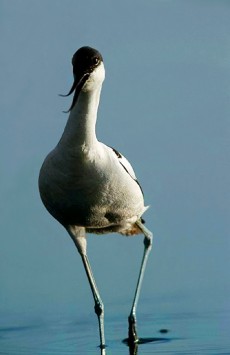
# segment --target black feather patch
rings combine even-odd
[[[130,177],[132,177],[133,180],[136,181],[136,182],[138,185],[144,197],[144,193],[142,188],[140,184],[137,179],[133,178],[130,174],[126,167],[123,165],[121,161],[119,161],[122,166],[127,173],[128,173]],[[114,152],[119,159],[123,158],[122,157],[121,153],[118,152],[115,148],[111,147],[110,147]]]

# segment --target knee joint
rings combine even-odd
[[[144,240],[144,245],[146,249],[149,248],[151,248],[152,244],[152,237],[145,237]]]
[[[99,317],[104,314],[104,305],[102,303],[98,302],[96,302],[95,305],[94,310],[95,308],[95,312],[97,315]]]

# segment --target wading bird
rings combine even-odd
[[[73,100],[69,112],[69,117],[65,128],[60,140],[55,148],[48,154],[40,170],[39,181],[40,196],[46,208],[54,218],[64,226],[75,244],[81,257],[95,302],[95,311],[99,322],[100,344],[101,349],[105,349],[104,320],[104,308],[87,255],[87,248],[86,233],[102,234],[115,232],[128,236],[142,233],[144,237],[144,252],[131,311],[128,318],[129,324],[129,343],[139,343],[136,328],[136,309],[143,277],[147,260],[152,244],[152,233],[144,226],[142,216],[147,208],[144,204],[143,194],[130,163],[117,150],[97,141],[95,130],[100,94],[105,75],[105,71],[102,56],[98,51],[90,47],[81,47],[74,55],[72,59],[74,82],[67,96],[74,93]]]

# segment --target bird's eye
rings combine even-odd
[[[94,65],[98,65],[99,63],[99,58],[97,57],[93,57],[92,61]]]

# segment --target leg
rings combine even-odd
[[[105,344],[104,325],[104,307],[96,285],[87,255],[81,255],[83,263],[90,285],[93,295],[95,303],[95,312],[97,315],[99,323],[100,343],[101,350],[105,348]]]
[[[144,238],[144,252],[142,261],[139,275],[136,288],[133,302],[130,314],[128,318],[129,326],[129,342],[132,343],[137,343],[138,339],[136,327],[136,309],[140,293],[143,278],[146,266],[147,261],[152,245],[152,233],[140,222],[142,221],[137,221],[136,224],[143,233],[145,237]]]
[[[103,355],[105,354],[105,346],[104,323],[104,307],[93,275],[87,255],[86,250],[86,241],[85,228],[81,227],[69,226],[67,230],[75,244],[81,256],[86,273],[94,299],[95,303],[95,312],[98,318],[99,324],[100,341],[101,353]]]

